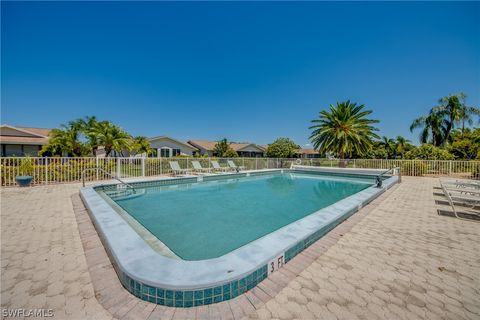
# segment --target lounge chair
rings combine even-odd
[[[447,185],[441,181],[441,185],[443,192],[452,208],[453,212],[456,217],[460,219],[465,219],[458,215],[457,206],[461,206],[463,210],[461,211],[466,211],[465,213],[472,215],[480,216],[480,192],[477,188],[477,190],[469,188],[452,188]]]
[[[442,186],[447,186],[451,188],[466,189],[480,189],[480,183],[479,181],[471,180],[458,180],[444,179],[446,180],[441,179],[440,182]]]
[[[191,163],[193,167],[194,171],[199,172],[210,172],[210,168],[203,168],[200,163],[199,161],[192,160]]]
[[[227,160],[227,162],[229,166],[229,167],[238,172],[245,169],[245,167],[243,166],[238,166],[231,160]]]
[[[221,171],[225,172],[227,171],[231,169],[228,167],[221,167],[218,162],[219,161],[213,160],[209,161],[211,162],[212,166],[215,171]]]
[[[179,165],[177,161],[169,161],[169,164],[172,170],[172,174],[175,176],[179,174],[186,174],[190,171],[187,169],[182,169]]]

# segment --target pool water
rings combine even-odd
[[[272,232],[364,189],[373,184],[373,179],[351,178],[299,173],[274,173],[266,175],[194,183],[149,187],[142,191],[142,196],[113,200],[162,242],[179,257],[185,260],[201,260],[219,257]]]

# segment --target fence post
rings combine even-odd
[[[45,168],[45,184],[48,184],[48,157],[45,158],[45,164],[44,162]]]
[[[120,157],[117,157],[117,177],[120,178],[121,178],[121,171],[120,167],[121,165],[121,161]]]
[[[257,157],[255,157],[255,170],[258,170]]]
[[[142,172],[141,170],[142,177],[145,177],[145,159],[143,156],[141,159],[141,166]]]
[[[449,174],[447,175],[451,176],[452,172],[452,162],[453,161],[449,160]]]
[[[99,170],[97,169],[95,170],[96,174],[96,181],[100,180],[99,179]],[[100,158],[96,157],[96,168],[99,168],[99,159]]]

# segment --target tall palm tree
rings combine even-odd
[[[451,142],[451,132],[456,126],[461,125],[463,134],[465,127],[465,123],[472,124],[473,122],[473,118],[475,115],[480,116],[480,109],[475,107],[467,106],[466,103],[466,96],[463,92],[443,97],[439,100],[439,105],[433,109],[440,113],[445,119],[446,126],[445,129],[445,138],[446,142]]]
[[[317,150],[321,153],[333,152],[340,158],[350,157],[354,153],[357,155],[363,155],[372,148],[373,138],[379,138],[375,131],[379,130],[372,125],[380,121],[367,118],[372,112],[371,110],[364,110],[364,105],[358,105],[349,101],[337,102],[336,106],[330,105],[330,111],[323,110],[319,114],[319,118],[312,121],[313,125],[309,128],[313,130],[310,139]]]
[[[404,157],[405,152],[409,149],[411,141],[401,136],[397,136],[396,138],[395,145],[396,153],[401,155],[402,160]]]
[[[444,118],[444,114],[433,108],[427,116],[423,116],[419,117],[413,121],[410,127],[411,132],[418,128],[422,128],[419,139],[421,143],[431,143],[436,146],[442,146],[446,140],[447,124]]]
[[[121,153],[123,150],[127,150],[129,147],[129,143],[131,139],[130,135],[124,131],[124,130],[108,121],[102,121],[95,124],[89,133],[95,136],[97,140],[99,145],[103,145],[105,150],[106,158],[110,155],[112,151],[116,151]]]

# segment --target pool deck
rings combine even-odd
[[[53,185],[28,188],[1,188],[1,309],[23,309],[52,308],[57,319],[247,319],[462,319],[480,319],[480,223],[438,215],[434,197],[435,187],[439,185],[438,179],[404,177],[403,183],[388,191],[300,254],[249,292],[232,300],[203,307],[180,309],[158,306],[138,299],[122,288],[95,230],[78,195],[80,184]]]

